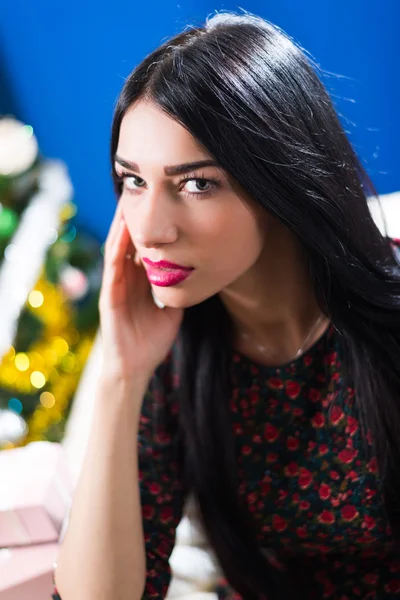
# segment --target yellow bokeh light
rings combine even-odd
[[[42,305],[44,301],[44,297],[42,293],[38,290],[34,290],[29,294],[28,299],[29,303],[33,308],[37,308],[41,306]]]
[[[40,403],[46,408],[52,408],[55,404],[55,399],[54,395],[49,392],[43,392],[40,396]]]
[[[69,220],[74,217],[77,211],[77,209],[76,205],[70,202],[67,202],[63,207],[61,211],[60,216],[61,220],[64,221]]]
[[[31,353],[30,351],[30,365],[33,371],[34,370],[42,370],[46,368],[46,365],[45,360],[41,353],[40,353],[36,351],[32,351]]]
[[[1,367],[0,378],[1,383],[5,383],[7,385],[13,385],[17,379],[18,373],[17,375],[16,369],[9,365],[5,365]]]
[[[67,344],[66,340],[60,337],[58,337],[53,340],[52,346],[57,355],[61,357],[66,355],[68,353],[69,349],[68,342]]]
[[[76,359],[75,355],[71,352],[68,352],[63,359],[62,364],[62,366],[65,371],[70,372],[75,368],[76,364]]]
[[[3,358],[4,362],[10,361],[14,359],[16,353],[14,348],[15,347],[11,346]]]
[[[62,420],[62,416],[60,412],[61,411],[55,410],[52,413],[52,419],[53,423],[57,424]]]
[[[15,364],[16,368],[20,371],[25,371],[29,368],[30,362],[29,357],[24,353],[17,353],[15,357]]]
[[[46,381],[44,374],[39,371],[33,371],[30,377],[31,384],[36,388],[40,389],[41,388],[45,385]]]

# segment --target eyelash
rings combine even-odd
[[[210,184],[212,184],[212,188],[208,190],[202,192],[200,191],[196,193],[194,192],[185,192],[185,195],[190,196],[199,196],[203,197],[210,196],[217,189],[221,187],[221,184],[219,180],[212,178],[207,178],[203,176],[203,173],[200,177],[194,173],[192,173],[184,176],[181,180],[180,185],[185,183],[189,181],[205,181]],[[124,187],[124,180],[128,178],[137,178],[139,177],[131,173],[125,172],[121,172],[120,174],[116,173],[115,178],[118,183],[122,184],[122,191],[126,191],[127,193],[135,195],[138,191]]]

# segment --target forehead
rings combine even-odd
[[[188,161],[188,159],[210,156],[199,143],[183,126],[155,105],[144,101],[140,101],[128,109],[121,122],[117,154],[125,159],[141,163],[150,162],[156,163],[160,161],[164,164],[169,164],[172,156],[177,161]]]

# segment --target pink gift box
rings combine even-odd
[[[59,548],[58,544],[52,543],[18,548],[4,549],[0,550],[0,600],[50,600],[53,592],[53,585],[52,580],[53,570],[53,566],[57,559]]]
[[[32,442],[25,447],[0,451],[0,548],[7,548],[15,546],[30,545],[58,541],[63,522],[69,510],[72,494],[72,483],[64,450],[61,444],[48,442]]]

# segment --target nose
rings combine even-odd
[[[140,246],[144,248],[148,248],[163,244],[170,244],[176,241],[178,234],[173,204],[173,200],[162,194],[147,194],[140,207],[135,211],[133,227],[134,231],[134,241]]]

